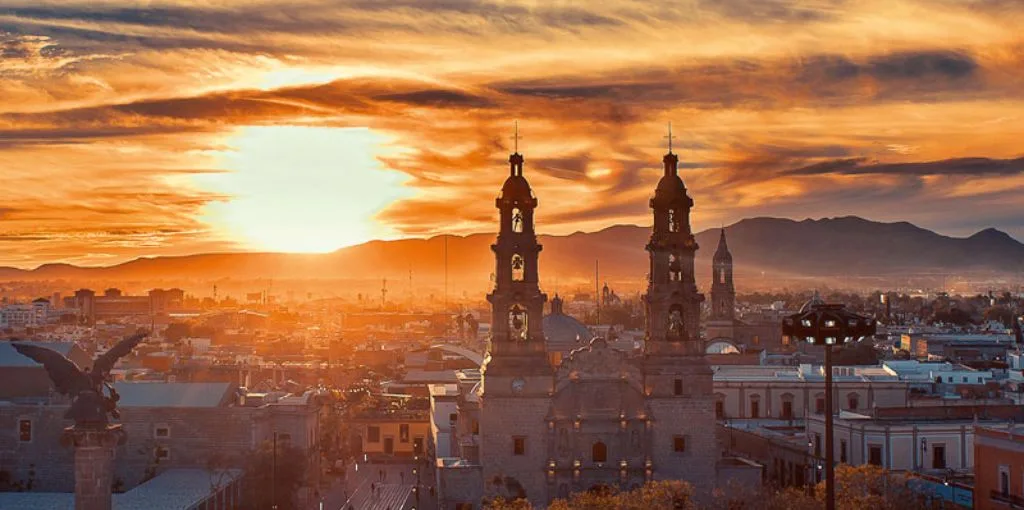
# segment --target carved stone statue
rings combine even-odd
[[[13,349],[43,365],[58,392],[73,397],[72,405],[64,417],[74,420],[76,427],[95,428],[104,428],[109,424],[108,415],[118,419],[119,413],[116,407],[119,396],[108,382],[110,371],[118,359],[130,353],[148,334],[143,332],[128,337],[122,340],[102,355],[96,358],[91,369],[83,369],[63,355],[43,346],[13,343]],[[107,388],[107,395],[104,394],[103,388]]]

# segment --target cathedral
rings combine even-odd
[[[492,250],[495,258],[495,286],[487,298],[492,308],[491,335],[479,385],[459,399],[458,436],[460,459],[438,459],[438,477],[442,508],[479,508],[480,501],[496,497],[528,499],[537,509],[572,493],[604,487],[628,490],[654,480],[686,480],[700,493],[707,493],[716,486],[720,451],[715,437],[716,419],[711,370],[700,333],[702,296],[695,283],[694,258],[698,248],[689,221],[693,203],[678,173],[678,157],[670,149],[663,159],[663,174],[650,201],[654,227],[646,248],[649,255],[648,286],[642,302],[646,312],[646,332],[643,353],[635,354],[612,348],[604,338],[590,338],[553,364],[547,355],[543,312],[547,296],[539,287],[538,261],[542,248],[536,236],[535,213],[539,203],[523,173],[524,157],[516,152],[509,157],[510,172],[495,203],[501,224]],[[730,258],[728,274],[716,255],[712,307],[715,318],[731,314],[733,296]],[[561,301],[554,299],[553,314],[561,314]]]

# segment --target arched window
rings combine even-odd
[[[680,338],[683,336],[685,328],[684,320],[681,307],[679,304],[671,306],[668,319],[668,335],[671,337]]]
[[[719,283],[724,284],[725,282],[725,273],[723,268],[719,268],[717,269],[718,275],[718,279]]]
[[[517,207],[514,207],[511,212],[511,221],[512,231],[515,233],[522,233],[524,228],[524,217],[521,210]]]
[[[596,463],[603,463],[607,461],[607,449],[606,445],[602,442],[598,441],[599,442],[594,443],[592,449],[592,461]]]
[[[682,271],[681,264],[677,255],[673,254],[669,254],[669,265],[668,269],[669,275],[669,281],[674,282],[682,281]]]
[[[668,209],[668,228],[669,232],[674,233],[679,232],[679,219],[675,209]]]
[[[523,281],[525,274],[525,262],[522,256],[518,254],[514,254],[511,259],[512,281]]]
[[[528,314],[517,304],[512,307],[509,312],[509,325],[510,339],[516,341],[528,339]]]

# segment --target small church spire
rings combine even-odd
[[[668,135],[665,137],[668,141],[668,151],[663,158],[665,176],[673,177],[677,175],[677,171],[678,157],[673,152],[673,146],[672,142],[674,138],[672,134],[671,121],[668,124]]]
[[[522,176],[523,166],[523,161],[524,159],[518,150],[518,143],[520,138],[518,127],[518,120],[514,120],[514,135],[511,137],[514,141],[514,152],[509,156],[510,170],[510,175],[513,177],[518,176]]]

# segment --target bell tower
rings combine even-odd
[[[735,290],[733,280],[733,261],[726,242],[725,228],[722,228],[719,243],[713,259],[711,294],[711,321],[733,321],[735,312]]]
[[[663,157],[664,173],[650,202],[654,221],[650,240],[646,247],[650,261],[647,293],[644,298],[647,315],[646,349],[649,354],[703,355],[700,335],[700,306],[705,297],[697,291],[694,272],[694,259],[698,247],[690,227],[689,218],[693,202],[678,174],[678,156],[670,151]]]
[[[710,490],[715,481],[719,453],[715,436],[713,374],[704,356],[704,348],[700,333],[700,308],[704,298],[695,287],[694,258],[698,247],[688,222],[693,203],[678,173],[678,158],[670,147],[663,159],[663,173],[650,204],[654,220],[651,237],[646,247],[650,260],[648,288],[643,298],[646,311],[644,370],[644,390],[652,421],[651,476],[657,480],[687,480],[700,492]]]
[[[484,496],[489,498],[499,496],[509,499],[524,497],[539,506],[548,500],[544,467],[548,452],[548,417],[554,385],[554,372],[547,360],[542,318],[547,296],[539,289],[538,260],[542,247],[537,241],[534,213],[538,203],[523,173],[523,156],[517,151],[509,156],[510,172],[495,203],[500,219],[498,237],[491,247],[495,256],[494,289],[487,297],[492,307],[491,335],[482,370],[480,397],[480,443]]]

